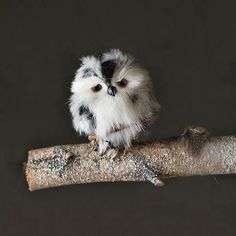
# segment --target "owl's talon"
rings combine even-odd
[[[122,151],[122,156],[125,156],[127,154],[128,150],[128,148],[126,146]]]
[[[96,141],[96,134],[92,134],[88,135],[88,140],[91,141]]]
[[[119,149],[112,148],[108,150],[106,154],[109,158],[114,159],[117,157],[118,157],[119,153]]]
[[[91,151],[97,151],[98,149],[98,144],[95,140],[91,140],[93,141],[90,141],[90,147]]]
[[[104,141],[106,142],[99,143],[99,155],[101,155],[105,154],[107,150],[111,148],[111,145],[109,141]]]

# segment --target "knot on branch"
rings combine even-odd
[[[209,135],[208,131],[203,127],[197,126],[191,126],[184,130],[184,132],[182,135],[182,139],[185,144],[190,152],[194,155],[199,155],[202,148],[208,139]]]

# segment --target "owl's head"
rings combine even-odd
[[[75,80],[73,81],[71,89],[72,93],[77,94],[83,102],[88,103],[85,105],[91,105],[90,102],[95,102],[99,99],[107,99],[116,101],[119,96],[119,100],[123,96],[129,96],[131,101],[134,103],[138,98],[139,94],[143,92],[150,92],[150,78],[148,72],[136,64],[133,57],[127,54],[122,53],[119,49],[112,49],[108,52],[103,53],[101,57],[88,56],[81,59],[82,63],[80,67],[76,73]]]

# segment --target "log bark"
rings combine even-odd
[[[201,175],[236,174],[236,136],[230,136],[210,137],[205,129],[201,127],[190,127],[184,131],[184,133],[178,137],[174,137],[152,142],[135,144],[132,148],[125,153],[121,154],[114,158],[110,158],[106,155],[100,156],[96,151],[92,150],[89,144],[82,144],[64,145],[33,150],[29,150],[28,159],[25,166],[26,177],[30,191],[46,188],[75,184],[99,182],[130,181],[148,181],[158,186],[164,185],[161,179],[171,177]]]

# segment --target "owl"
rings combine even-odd
[[[77,71],[71,86],[71,94],[69,105],[72,116],[73,124],[74,129],[80,134],[84,134],[90,137],[91,142],[96,146],[101,156],[111,150],[118,150],[130,148],[133,140],[137,139],[140,133],[144,131],[149,124],[154,120],[156,114],[160,107],[153,94],[152,87],[152,80],[147,71],[135,63],[134,59],[131,55],[123,53],[118,49],[112,49],[98,57],[92,56],[86,56],[81,59],[81,65]]]

